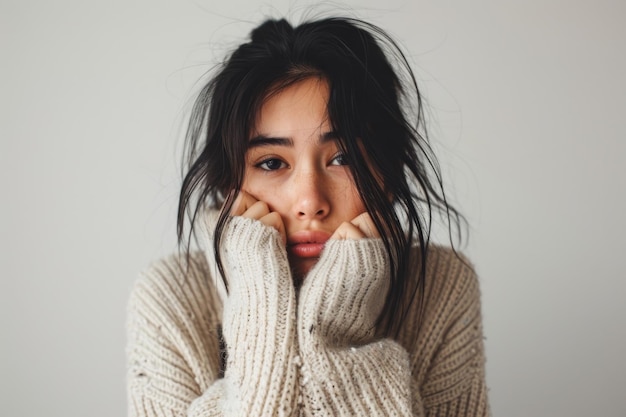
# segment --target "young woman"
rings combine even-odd
[[[130,416],[382,416],[393,415],[480,416],[488,414],[478,282],[469,262],[450,249],[429,244],[430,218],[436,210],[458,227],[459,214],[447,203],[434,156],[430,152],[423,130],[421,100],[413,74],[398,47],[380,28],[355,19],[329,18],[292,26],[284,20],[268,20],[252,32],[250,41],[239,46],[202,90],[193,109],[188,134],[189,168],[181,190],[178,224],[181,242],[195,232],[205,244],[205,251],[184,253],[158,262],[145,271],[133,290],[129,305],[128,386]],[[185,213],[190,213],[191,229],[185,234]]]

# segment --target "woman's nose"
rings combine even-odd
[[[328,197],[328,189],[321,174],[313,171],[310,172],[300,173],[295,176],[293,186],[295,197],[294,205],[292,209],[297,219],[320,219],[325,217],[329,214],[330,208],[330,203]]]

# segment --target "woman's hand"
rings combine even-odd
[[[283,243],[286,244],[286,231],[281,216],[276,212],[270,211],[269,206],[264,202],[257,199],[253,196],[245,191],[241,190],[232,206],[231,215],[258,220],[265,225],[272,227],[280,233]]]
[[[365,212],[350,221],[351,222],[343,222],[334,232],[330,239],[344,240],[349,239],[376,238],[380,237],[379,233],[374,224],[369,213]]]

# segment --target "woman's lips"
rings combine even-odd
[[[330,234],[322,231],[300,231],[302,232],[297,232],[289,236],[287,247],[288,253],[292,256],[304,258],[316,258],[320,256],[326,242],[330,238]]]
[[[315,258],[319,257],[324,247],[324,244],[316,243],[301,243],[297,244],[290,245],[288,251],[290,255],[303,258]]]

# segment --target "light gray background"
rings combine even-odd
[[[388,28],[408,50],[429,103],[432,132],[449,185],[472,225],[468,252],[481,276],[491,405],[496,416],[626,416],[626,377],[625,190],[626,36],[626,3],[620,0],[446,1],[369,1],[349,2],[358,15]],[[131,284],[145,264],[175,249],[174,218],[179,179],[178,157],[185,117],[199,77],[222,52],[239,42],[264,15],[300,15],[304,3],[274,2],[272,7],[248,0],[213,2],[206,0],[25,1],[4,0],[0,3],[2,235],[0,416],[119,416],[125,414],[124,365],[125,304]]]

